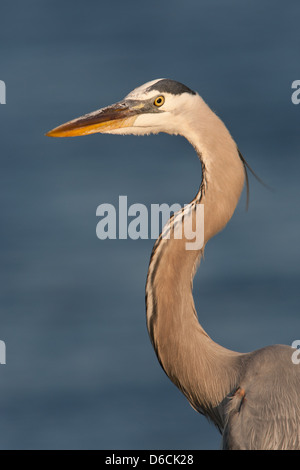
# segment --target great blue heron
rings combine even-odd
[[[246,175],[246,163],[225,125],[212,111],[198,94],[182,84],[168,79],[159,79],[147,83],[128,94],[124,100],[66,123],[50,131],[47,135],[55,137],[75,136],[95,133],[128,134],[140,135],[161,132],[183,135],[195,148],[202,166],[202,180],[198,193],[189,205],[190,211],[184,215],[184,224],[189,217],[195,224],[195,208],[198,203],[204,204],[204,246],[197,250],[186,250],[186,240],[184,236],[180,239],[159,237],[154,246],[149,266],[146,287],[147,326],[151,340],[161,366],[174,384],[183,392],[193,408],[213,421],[222,434],[223,449],[300,449],[300,366],[292,362],[293,348],[283,345],[273,345],[248,353],[240,353],[226,349],[213,341],[200,325],[195,309],[192,292],[193,279],[205,246],[209,239],[223,229],[232,216],[242,192]],[[179,213],[169,219],[168,227],[171,233]]]

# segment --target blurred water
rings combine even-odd
[[[228,227],[210,243],[195,282],[194,294],[199,316],[204,327],[215,340],[232,349],[247,351],[272,343],[288,343],[300,338],[299,297],[299,214],[299,130],[300,108],[291,104],[291,82],[299,77],[299,3],[295,0],[288,3],[253,1],[246,6],[237,0],[152,1],[146,9],[142,2],[66,2],[29,0],[25,2],[13,0],[0,5],[0,77],[7,85],[7,105],[0,105],[1,281],[0,339],[7,345],[7,366],[0,366],[0,449],[90,448],[117,449],[211,449],[219,447],[220,438],[216,430],[192,410],[184,398],[163,373],[151,348],[145,325],[144,288],[152,241],[100,241],[95,236],[97,206],[104,202],[116,204],[119,195],[127,194],[129,203],[189,202],[200,184],[200,166],[192,148],[182,138],[163,135],[140,138],[97,135],[75,139],[46,139],[44,133],[60,123],[118,100],[135,87],[154,78],[165,77],[176,79],[197,90],[226,123],[251,166],[275,191],[268,191],[251,178],[250,210],[245,213],[245,195]]]

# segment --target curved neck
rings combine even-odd
[[[203,103],[205,114],[205,124],[190,123],[184,135],[196,149],[202,165],[202,182],[198,193],[193,201],[189,204],[191,208],[200,203],[204,205],[204,245],[200,250],[186,250],[187,240],[184,235],[181,239],[175,239],[172,230],[174,223],[174,217],[169,220],[167,228],[171,230],[170,239],[165,239],[160,236],[153,249],[149,267],[146,288],[147,324],[150,337],[160,363],[167,374],[186,396],[195,409],[209,415],[222,428],[222,420],[216,410],[218,406],[234,386],[236,381],[235,365],[239,354],[224,348],[213,342],[201,326],[198,320],[193,300],[192,289],[193,278],[205,246],[209,239],[226,225],[233,213],[238,202],[244,183],[244,167],[238,153],[237,147],[221,120]],[[184,217],[184,224],[189,217],[195,225],[195,211],[191,209]],[[213,128],[218,139],[212,137],[209,129]],[[196,226],[196,230],[203,229]]]

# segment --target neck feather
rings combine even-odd
[[[244,166],[241,160],[235,143],[222,122],[199,97],[201,106],[199,106],[199,122],[187,123],[184,134],[196,150],[202,165],[202,182],[198,193],[189,206],[193,207],[198,203],[204,204],[204,246],[197,250],[186,250],[187,238],[175,239],[171,232],[170,240],[159,236],[153,249],[149,267],[146,288],[147,326],[151,340],[161,365],[169,377],[186,396],[195,409],[210,416],[218,426],[222,428],[222,419],[217,407],[236,384],[239,354],[224,348],[212,341],[199,323],[193,300],[192,289],[193,279],[205,246],[209,239],[225,227],[232,215],[238,202],[244,183]],[[166,228],[171,230],[176,215],[169,220]],[[191,210],[186,217],[195,218],[195,211]]]

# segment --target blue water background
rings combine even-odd
[[[117,204],[119,195],[128,195],[128,203],[187,203],[194,197],[201,180],[201,168],[193,150],[183,138],[166,135],[144,137],[97,135],[73,139],[48,139],[43,133],[61,123],[119,100],[135,87],[155,78],[166,77],[175,79],[198,91],[225,122],[250,165],[273,190],[268,190],[250,176],[250,208],[245,212],[245,193],[232,220],[225,230],[209,243],[194,285],[195,302],[202,325],[214,340],[229,348],[245,352],[273,343],[289,343],[300,338],[299,286],[300,282],[300,184],[300,107],[291,103],[291,83],[300,77],[299,54],[299,2],[219,0],[109,1],[10,0],[0,6],[0,77],[7,85],[7,105],[0,105],[0,177],[1,209],[0,251],[0,337],[7,345],[7,366],[0,366],[0,449],[218,449],[221,439],[215,428],[193,410],[160,368],[150,343],[145,322],[144,287],[153,240],[120,240],[100,241],[96,236],[96,207],[103,202]]]

